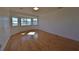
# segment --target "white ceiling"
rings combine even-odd
[[[40,15],[45,14],[51,12],[53,12],[59,9],[60,8],[54,7],[38,7],[40,8],[36,13],[33,9],[33,7],[10,7],[8,8],[12,11],[23,13],[35,15]]]

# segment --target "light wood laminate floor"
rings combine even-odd
[[[37,30],[31,30],[18,33],[14,35],[12,35],[7,44],[5,48],[5,51],[78,51],[79,49],[79,42],[72,40],[59,36],[52,34],[49,33],[41,30],[35,29]],[[37,34],[38,32],[38,34],[37,38],[35,38],[33,39],[28,37],[27,34],[28,32],[32,32],[30,31],[35,31]],[[22,33],[26,33],[24,35],[20,34]]]

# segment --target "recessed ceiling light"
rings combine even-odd
[[[38,11],[40,9],[38,7],[34,7],[33,10]]]

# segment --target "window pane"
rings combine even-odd
[[[14,17],[12,17],[12,26],[18,26],[18,18]]]
[[[27,18],[27,25],[31,25],[31,18]]]
[[[13,23],[12,26],[18,26],[18,24],[17,23]]]
[[[31,18],[21,18],[21,26],[30,25],[31,25]]]
[[[38,25],[38,19],[37,18],[33,18],[33,25]]]
[[[21,18],[21,26],[25,26],[27,21],[27,19],[25,18]]]

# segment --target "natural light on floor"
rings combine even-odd
[[[26,35],[35,35],[36,32],[30,32]]]
[[[28,32],[27,35],[25,32],[21,33],[21,36],[22,34],[24,38],[27,37],[29,39],[37,39],[38,37],[38,33],[36,32]]]
[[[26,34],[30,36],[34,39],[37,39],[38,37],[38,33],[36,32],[30,32]]]

